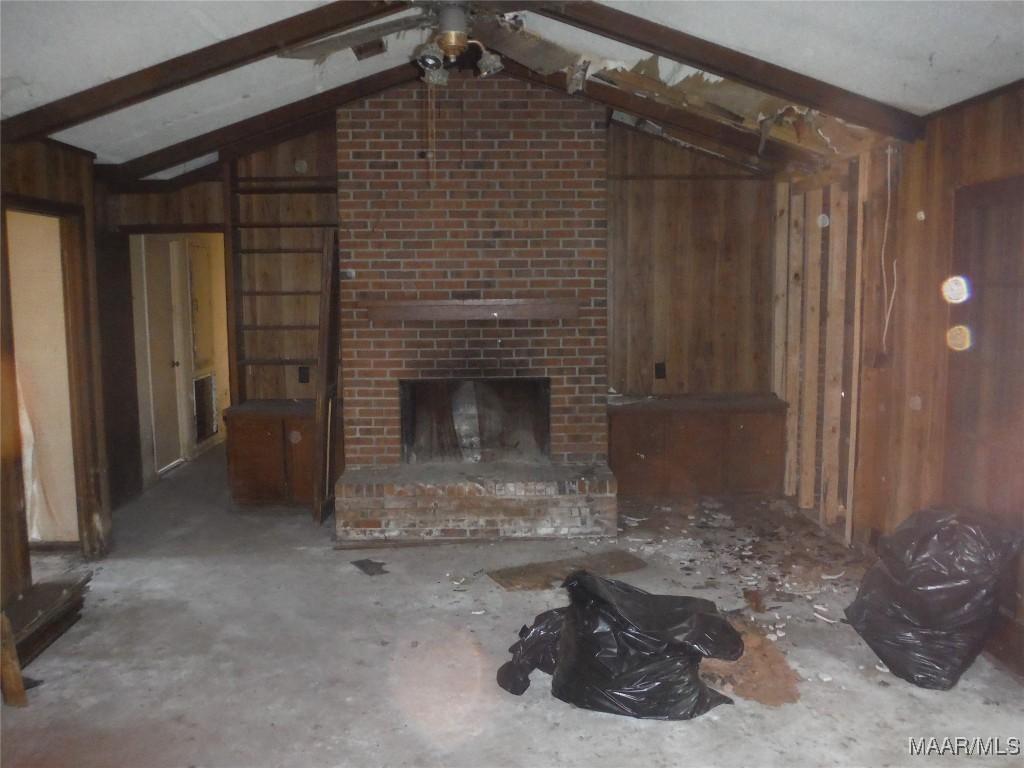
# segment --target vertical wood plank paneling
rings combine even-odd
[[[805,198],[803,194],[793,194],[789,209],[789,231],[786,362],[785,383],[785,399],[787,403],[786,428],[786,454],[784,492],[787,496],[793,496],[797,493],[799,460],[798,446],[800,415],[802,329],[804,282],[804,228]]]
[[[238,365],[238,361],[244,354],[242,343],[242,336],[239,329],[243,301],[239,293],[241,286],[240,260],[234,223],[237,217],[236,197],[233,193],[235,185],[235,160],[226,160],[222,163],[220,190],[223,196],[222,204],[227,325],[227,340],[231,405],[239,405],[246,399],[245,382]]]
[[[790,185],[785,182],[777,182],[774,187],[774,219],[773,262],[774,266],[772,328],[772,391],[779,397],[784,399],[785,395],[787,308],[788,282],[789,217],[790,195]]]
[[[119,193],[107,193],[103,200],[104,226],[111,231],[126,227],[151,226],[179,227],[183,225],[196,226],[210,226],[224,223],[224,203],[221,181],[208,181],[196,183],[171,192]]]
[[[818,220],[823,211],[823,190],[817,189],[806,193],[805,227],[806,239],[804,270],[803,329],[801,345],[802,362],[801,369],[798,490],[798,505],[803,509],[812,509],[815,504],[816,465],[818,426],[819,355],[822,251],[823,230]]]
[[[618,392],[634,395],[769,391],[772,385],[772,257],[773,237],[772,182],[743,176],[746,172],[647,135],[614,126],[610,129],[609,160],[610,360],[610,384]],[[665,379],[654,378],[655,363],[665,363]]]
[[[840,435],[843,391],[843,368],[846,343],[846,324],[847,218],[848,196],[841,184],[831,184],[829,192],[828,263],[824,376],[822,430],[821,492],[820,521],[830,526],[837,520],[839,511]]]
[[[885,156],[881,150],[868,156],[865,206],[862,311],[862,358],[853,505],[853,538],[871,541],[874,533],[890,532],[918,508],[948,501],[946,451],[957,436],[948,433],[946,422],[950,396],[948,376],[950,352],[944,338],[949,324],[949,308],[941,297],[940,283],[953,272],[955,193],[961,188],[1024,174],[1024,85],[943,113],[929,119],[924,140],[900,148],[893,199],[892,254],[898,256],[898,284],[887,355],[882,355],[878,343],[883,305],[877,285],[878,237],[885,198]],[[1016,592],[1024,593],[1024,570]],[[1018,633],[1024,636],[1024,621],[1018,621]],[[1017,615],[1024,614],[1018,596]]]

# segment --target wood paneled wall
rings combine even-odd
[[[112,231],[134,227],[161,228],[206,227],[223,224],[223,194],[221,181],[202,181],[168,192],[155,192],[109,193],[104,195],[98,214],[101,218],[100,228]]]
[[[967,498],[949,482],[951,473],[963,471],[988,475],[998,467],[975,463],[969,470],[946,463],[961,435],[950,433],[950,359],[956,353],[947,347],[946,333],[954,317],[940,290],[944,280],[955,272],[956,216],[955,202],[959,190],[1024,173],[1024,85],[994,95],[929,119],[925,140],[900,148],[898,155],[890,158],[892,203],[885,259],[880,256],[887,195],[886,153],[883,148],[861,158],[864,226],[860,236],[864,253],[861,378],[853,517],[855,538],[871,542],[876,533],[888,533],[917,509],[936,504],[965,501],[987,507],[983,497]],[[1004,610],[1017,619],[1006,622],[1007,658],[1015,658],[1019,666],[1024,638],[1024,564]],[[890,296],[895,275],[895,297],[888,331],[882,341],[887,303],[881,283],[883,261],[888,272]],[[1024,525],[1019,505],[1015,513],[993,507],[988,512],[1003,515],[1006,523],[1020,530]],[[1020,315],[1010,310],[1004,321],[1016,324],[1012,334],[1019,345],[1024,332]],[[994,407],[995,390],[982,393],[977,413]],[[973,430],[982,426],[976,417],[970,425]]]
[[[619,393],[634,395],[669,395],[771,391],[773,271],[773,184],[729,163],[614,124],[609,129],[609,383]],[[655,377],[655,364],[664,363],[664,378]]]
[[[1024,86],[930,119],[925,140],[901,148],[893,161],[892,208],[885,263],[896,284],[891,321],[884,348],[881,341],[886,302],[882,294],[880,254],[886,195],[886,156],[883,148],[861,159],[869,189],[865,207],[863,239],[865,256],[862,361],[855,522],[859,535],[867,537],[872,529],[887,533],[917,509],[943,501],[947,383],[949,306],[943,299],[940,286],[952,272],[954,240],[954,194],[958,188],[1024,173],[1024,90]]]

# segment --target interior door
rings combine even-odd
[[[340,265],[336,245],[336,232],[332,229],[325,234],[322,262],[321,302],[319,320],[319,354],[317,377],[315,421],[316,437],[314,453],[313,520],[320,524],[332,514],[334,506],[334,483],[338,474],[336,442],[340,441],[337,426],[340,403],[338,373],[340,333]]]
[[[953,274],[966,278],[967,293],[954,296],[950,314],[950,327],[966,329],[950,334],[949,389],[945,473],[947,500],[986,509],[1024,528],[1024,390],[1024,236],[1024,176],[1008,180],[962,189],[957,193]]]
[[[950,303],[948,407],[945,438],[944,497],[950,503],[979,509],[996,517],[1009,529],[1024,532],[1024,300],[1024,176],[964,188],[956,192],[953,275],[967,279],[957,290],[944,290]],[[990,649],[1024,673],[1024,558],[1020,558],[1018,573],[1001,586],[1000,602],[1006,631],[998,630]]]
[[[179,425],[179,404],[178,369],[180,362],[176,355],[175,332],[174,288],[179,281],[171,279],[173,272],[169,244],[157,238],[146,238],[145,262],[147,311],[153,427],[154,461],[158,473],[168,469],[182,460],[184,454]]]

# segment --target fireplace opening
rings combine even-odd
[[[444,462],[547,461],[550,455],[550,380],[546,378],[408,380],[400,382],[402,448],[402,460],[407,463]]]

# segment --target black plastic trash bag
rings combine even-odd
[[[619,581],[601,578],[583,570],[569,575],[563,584],[570,596],[570,606],[538,614],[532,627],[522,627],[519,641],[509,649],[514,658],[502,666],[496,675],[499,686],[519,696],[529,687],[529,674],[534,668],[552,674],[552,695],[579,707],[640,718],[663,719],[689,719],[731,699],[707,687],[698,676],[699,661],[706,656],[734,661],[743,654],[742,638],[711,601],[696,598],[652,594]]]
[[[916,512],[888,536],[881,539],[878,550],[879,560],[867,571],[853,603],[844,611],[851,625],[894,674],[920,687],[943,690],[951,689],[981,651],[991,631],[997,612],[996,584],[1022,546],[1020,537],[951,509],[928,509]]]

